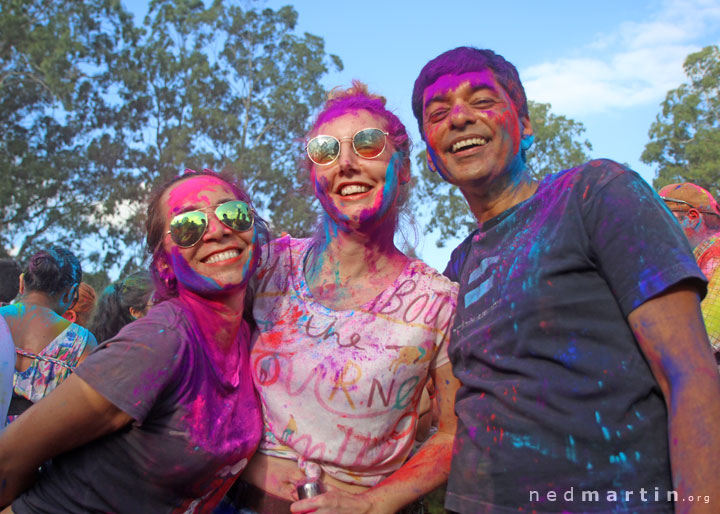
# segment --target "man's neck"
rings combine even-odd
[[[531,197],[537,190],[539,183],[524,172],[519,180],[512,180],[505,183],[500,187],[485,189],[480,195],[473,191],[463,190],[462,192],[466,199],[471,210],[479,225],[495,217],[509,209]]]

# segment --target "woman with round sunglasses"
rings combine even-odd
[[[256,324],[251,359],[253,377],[263,405],[264,429],[260,447],[230,498],[245,513],[315,512],[328,514],[418,512],[418,499],[447,480],[456,421],[453,410],[457,382],[452,375],[446,351],[456,302],[457,286],[420,261],[404,255],[393,243],[402,207],[407,200],[410,180],[409,138],[400,120],[385,107],[385,99],[369,93],[365,85],[355,81],[349,90],[332,92],[307,137],[307,165],[314,190],[324,211],[314,237],[307,239],[280,238],[270,242],[268,256],[251,287],[254,291],[253,316]],[[434,379],[440,411],[438,429],[412,457],[420,401],[428,376]],[[325,493],[297,501],[308,489]]]
[[[248,367],[250,329],[242,316],[246,286],[257,265],[260,245],[268,234],[264,222],[255,215],[245,192],[229,178],[207,170],[200,172],[189,171],[155,191],[150,200],[147,219],[147,247],[152,256],[151,271],[158,303],[142,318],[123,327],[117,335],[100,345],[55,392],[28,410],[0,436],[0,502],[12,505],[12,512],[78,512],[155,513],[210,512],[242,470],[257,446],[263,424]],[[53,457],[53,462],[28,489],[40,464]]]

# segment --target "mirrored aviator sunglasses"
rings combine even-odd
[[[215,215],[219,221],[232,230],[242,232],[249,230],[253,227],[254,221],[253,211],[246,202],[235,200],[223,203],[214,208],[210,207],[181,213],[173,217],[170,223],[170,228],[168,232],[177,246],[184,248],[188,248],[197,244],[202,238],[208,226],[208,218],[206,212],[214,210]]]
[[[338,139],[333,136],[327,135],[319,135],[311,139],[307,144],[306,149],[308,156],[312,162],[318,165],[328,165],[333,163],[340,155],[340,144],[342,140],[352,140],[352,148],[356,155],[368,159],[376,158],[382,154],[386,145],[386,140],[388,133],[376,128],[366,128],[355,133],[352,137]]]

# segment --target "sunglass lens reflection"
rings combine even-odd
[[[310,141],[308,145],[308,154],[311,160],[317,164],[327,164],[333,161],[338,156],[340,148],[338,140],[330,136],[318,136]]]
[[[247,231],[253,226],[253,217],[252,212],[247,204],[241,201],[232,201],[219,205],[215,212],[219,220],[228,227],[237,231]]]
[[[190,247],[197,243],[201,238],[205,230],[207,223],[207,217],[203,212],[197,211],[191,211],[179,215],[173,218],[170,225],[170,233],[173,240],[178,246],[185,247]]]
[[[353,139],[353,144],[356,151],[360,156],[367,158],[377,157],[383,150],[385,145],[385,136],[383,132],[378,129],[371,129],[363,129],[355,135]]]

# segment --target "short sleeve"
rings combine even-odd
[[[148,315],[125,326],[116,336],[98,346],[75,371],[77,375],[113,404],[141,423],[155,404],[162,393],[168,386],[176,381],[176,373],[193,364],[185,362],[187,358],[183,334],[178,325],[178,314],[168,300],[156,306],[149,311]]]
[[[679,282],[690,279],[702,297],[705,293],[705,278],[696,263],[687,240],[679,225],[656,194],[639,175],[611,161],[590,161],[584,179],[586,183],[576,188],[582,208],[584,222],[590,241],[592,253],[598,267],[610,286],[625,316],[629,315],[635,308]]]
[[[455,306],[453,305],[451,314],[448,322],[441,334],[436,354],[430,367],[432,369],[436,369],[450,362],[448,354],[448,345],[449,345],[452,327],[454,323],[455,313]]]
[[[430,364],[430,369],[436,369],[449,362],[448,349],[457,306],[458,284],[450,280],[447,276],[439,274],[435,269],[423,264],[428,282],[427,290],[433,292],[437,299],[433,301],[431,309],[426,316],[426,320],[434,320],[433,327],[435,334],[435,354]]]

